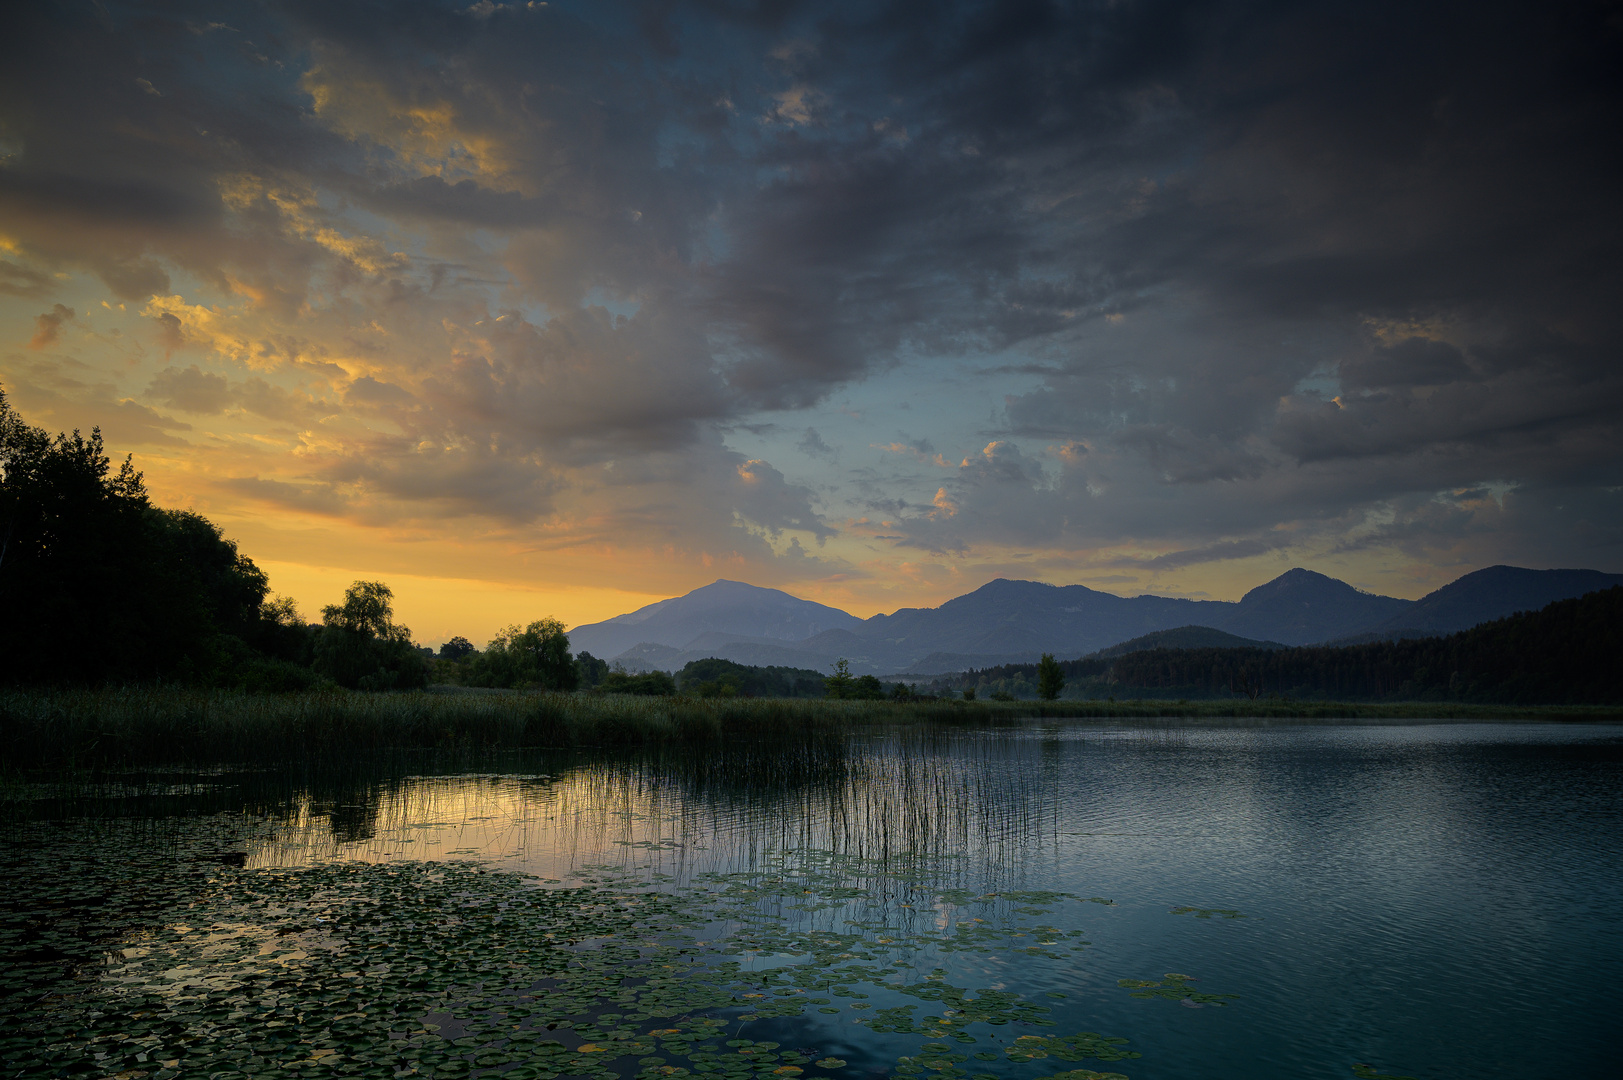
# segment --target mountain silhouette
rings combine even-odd
[[[681,650],[703,634],[715,634],[788,643],[798,642],[828,629],[860,627],[864,621],[842,610],[795,597],[779,590],[722,579],[684,595],[662,601],[601,622],[579,626],[568,632],[572,651],[587,651],[600,658],[611,659],[640,644],[666,645]]]
[[[1470,573],[1417,602],[1371,594],[1319,573],[1297,567],[1247,592],[1237,603],[1146,595],[1123,597],[1078,585],[1056,586],[1034,581],[997,579],[933,608],[907,608],[862,620],[841,610],[770,589],[724,580],[606,621],[578,627],[570,632],[571,647],[639,669],[676,670],[691,660],[715,657],[741,663],[827,670],[841,657],[858,673],[917,676],[1035,660],[1044,652],[1070,660],[1139,639],[1174,646],[1217,645],[1230,635],[1246,644],[1301,645],[1379,637],[1443,634],[1623,582],[1623,576],[1585,570],[1539,571],[1500,566]]]
[[[1558,600],[1571,599],[1623,583],[1623,575],[1580,569],[1533,570],[1497,564],[1465,575],[1421,598],[1407,609],[1366,629],[1365,633],[1380,636],[1440,635],[1453,633],[1524,611],[1537,611]]]
[[[1247,592],[1228,615],[1206,624],[1242,637],[1269,640],[1288,645],[1310,644],[1356,633],[1374,624],[1401,617],[1416,602],[1361,592],[1344,582],[1310,570],[1295,568]]]

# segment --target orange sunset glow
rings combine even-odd
[[[1560,238],[1610,235],[1616,192],[1596,177],[1600,104],[1533,154],[1479,138],[1551,90],[1538,79],[1520,104],[1475,68],[1427,70],[1411,96],[1355,107],[1369,95],[1295,74],[1288,57],[1333,45],[1315,29],[1289,50],[1241,46],[1222,60],[1069,64],[1085,31],[1064,21],[1004,51],[967,21],[940,32],[989,42],[983,52],[935,56],[912,32],[809,11],[752,19],[707,9],[477,3],[362,20],[350,8],[269,4],[192,17],[173,10],[31,14],[0,99],[0,386],[26,422],[55,431],[100,427],[116,459],[131,453],[158,505],[194,509],[218,524],[309,617],[359,578],[388,581],[401,619],[427,645],[552,615],[574,627],[726,578],[777,588],[861,615],[939,604],[1000,576],[1225,601],[1295,565],[1409,599],[1494,562],[1623,570],[1616,264]],[[1256,88],[1290,84],[1290,106]]]

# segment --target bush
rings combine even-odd
[[[243,668],[231,684],[232,688],[251,694],[290,693],[311,691],[321,683],[320,677],[310,668],[284,660],[261,657],[253,660]]]
[[[597,658],[587,651],[583,651],[575,657],[576,683],[578,688],[590,689],[600,684],[609,672],[611,666],[605,661]]]
[[[376,637],[364,632],[326,625],[318,633],[315,645],[315,671],[346,688],[372,691],[418,689],[428,685],[429,664],[406,639]]]
[[[671,674],[661,671],[653,671],[636,675],[632,675],[622,670],[609,672],[597,689],[603,692],[649,696],[675,696],[677,688],[674,679]]]
[[[864,675],[854,679],[849,697],[858,700],[883,700],[886,696],[883,685],[877,677],[872,675]]]

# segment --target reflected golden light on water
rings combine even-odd
[[[582,764],[550,773],[394,777],[333,801],[301,792],[247,853],[252,867],[316,865],[339,861],[365,862],[471,860],[522,871],[554,884],[576,885],[604,871],[685,882],[697,874],[755,866],[769,853],[813,849],[882,862],[895,858],[971,856],[985,874],[1010,855],[1005,842],[1018,836],[1024,846],[1048,844],[1057,809],[1053,785],[1040,769],[988,769],[978,753],[902,755],[875,747],[834,763],[820,762],[798,777],[786,772],[774,783],[737,783],[749,763],[741,759],[674,769],[669,762],[607,762]]]

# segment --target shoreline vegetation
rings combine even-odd
[[[420,691],[372,693],[339,690],[272,694],[178,688],[0,691],[0,765],[10,769],[82,769],[186,763],[263,764],[418,751],[494,752],[552,748],[706,746],[744,741],[784,746],[843,743],[848,737],[892,731],[1016,725],[1035,720],[1396,721],[1400,720],[1623,722],[1623,706],[1514,706],[1427,702],[1343,702],[1274,700],[1118,701],[874,701],[829,699],[661,697],[528,691],[475,691],[449,686]]]
[[[357,581],[312,624],[289,599],[272,596],[267,575],[211,522],[197,514],[154,507],[130,458],[115,470],[98,432],[50,435],[23,422],[0,393],[0,611],[26,613],[0,623],[0,770],[290,762],[422,751],[486,752],[551,748],[724,747],[737,742],[768,751],[838,753],[852,735],[1021,723],[1028,720],[1623,720],[1611,668],[1622,646],[1623,586],[1550,605],[1442,638],[1292,649],[1156,648],[1121,656],[1056,659],[938,677],[923,686],[853,672],[844,658],[829,672],[696,659],[679,672],[635,671],[572,649],[564,623],[549,616],[501,629],[481,650],[461,636],[428,650],[394,619],[392,590],[381,581]]]

